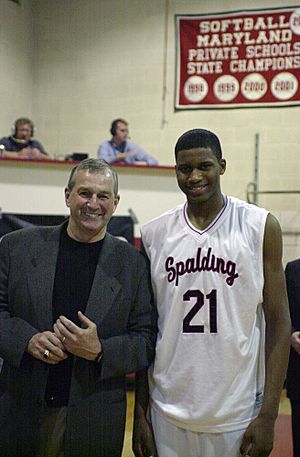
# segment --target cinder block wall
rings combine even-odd
[[[300,107],[259,109],[174,111],[175,57],[175,14],[197,14],[233,11],[243,9],[289,6],[290,2],[279,0],[250,1],[246,4],[241,0],[188,0],[96,0],[22,0],[21,7],[8,0],[0,0],[0,80],[1,86],[0,135],[7,134],[13,120],[20,115],[32,115],[37,127],[37,136],[54,156],[61,157],[71,152],[82,151],[95,156],[98,143],[110,137],[109,128],[112,119],[121,116],[128,120],[132,139],[158,158],[162,165],[173,165],[173,146],[180,133],[190,128],[201,127],[211,129],[219,135],[228,164],[226,173],[222,179],[224,192],[245,199],[247,183],[254,179],[255,134],[259,133],[259,189],[280,190],[299,190],[300,160]],[[281,215],[286,211],[293,212],[297,215],[300,211],[300,197],[296,195],[261,195],[258,203]],[[290,221],[293,230],[298,231],[298,217]],[[296,251],[288,247],[288,257],[295,257]]]
[[[22,0],[22,6],[8,0],[0,0],[0,137],[5,136],[10,134],[12,124],[17,117],[26,116],[32,116],[34,81],[34,37],[33,22],[34,16],[32,8],[31,0]]]

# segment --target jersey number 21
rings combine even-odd
[[[197,300],[195,304],[183,319],[183,333],[204,333],[204,325],[194,325],[190,323],[195,316],[205,304],[205,297],[208,301],[209,311],[209,315],[210,333],[217,333],[217,292],[214,288],[209,294],[205,295],[199,290],[187,290],[183,296],[183,301],[189,301],[194,298]]]

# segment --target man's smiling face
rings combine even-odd
[[[66,204],[70,209],[70,215],[68,227],[68,233],[75,240],[83,242],[92,242],[97,241],[103,238],[106,232],[106,228],[108,223],[116,209],[119,201],[119,196],[114,194],[114,183],[112,175],[109,171],[99,172],[90,172],[87,170],[81,170],[76,174],[74,187],[70,190],[69,188],[65,188],[65,198]]]

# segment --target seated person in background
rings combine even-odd
[[[15,121],[13,130],[11,136],[7,137],[3,137],[0,141],[0,146],[4,146],[4,149],[2,153],[2,157],[15,158],[24,158],[45,159],[49,159],[47,153],[41,143],[36,140],[32,139],[34,132],[34,124],[30,119],[26,118],[20,118]]]
[[[110,131],[112,135],[112,139],[104,142],[99,146],[97,152],[98,158],[104,159],[107,163],[122,163],[140,165],[157,165],[158,161],[153,157],[147,153],[138,145],[127,140],[128,136],[128,124],[124,119],[118,118],[112,122]]]

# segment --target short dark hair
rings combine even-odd
[[[175,158],[177,162],[178,152],[184,150],[188,150],[200,147],[206,148],[210,148],[215,155],[218,160],[222,160],[222,150],[220,142],[217,136],[212,132],[208,130],[202,129],[193,129],[186,132],[179,137],[175,146]]]
[[[113,137],[116,133],[116,131],[118,124],[118,123],[122,123],[126,125],[127,126],[128,126],[128,122],[122,118],[118,118],[114,120],[113,120],[111,124],[110,132],[112,135]]]
[[[82,170],[87,170],[92,173],[99,173],[103,174],[107,171],[112,175],[114,186],[114,195],[116,196],[118,193],[118,177],[116,172],[111,165],[102,159],[97,159],[89,158],[80,162],[80,164],[74,167],[71,171],[68,182],[67,186],[69,190],[72,190],[75,184],[76,178],[77,173]]]

